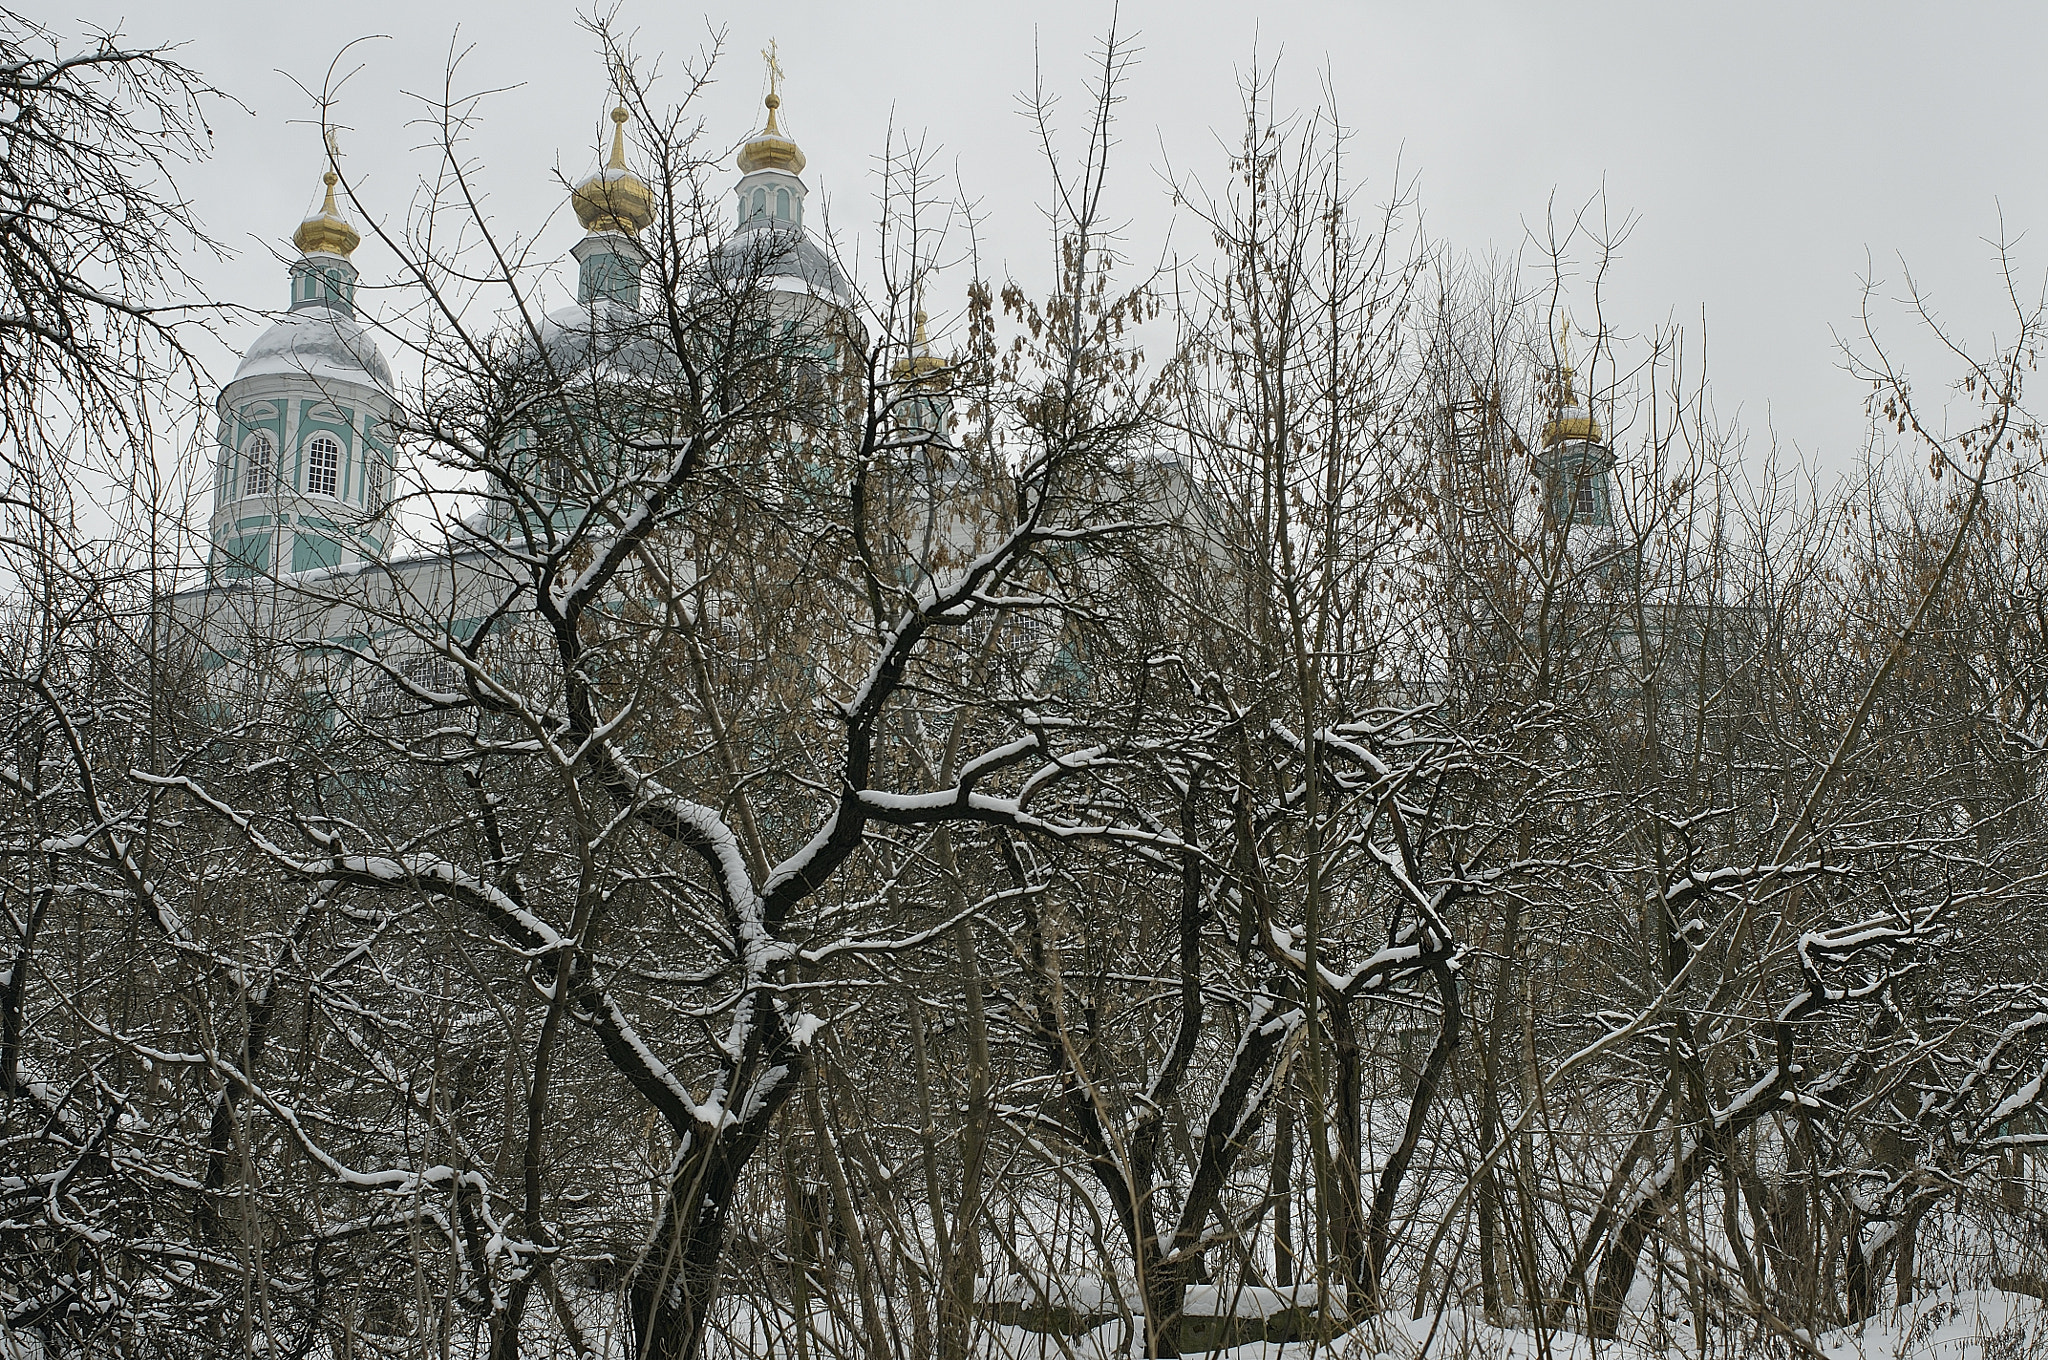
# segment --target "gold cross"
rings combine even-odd
[[[762,52],[767,67],[770,86],[769,95],[779,97],[779,80],[784,76],[777,57],[777,43],[772,37],[770,43]]]
[[[325,131],[325,141],[331,166],[338,165],[339,154],[338,139],[336,129],[330,126]]]
[[[1567,313],[1561,315],[1558,338],[1559,354],[1559,376],[1562,386],[1562,403],[1569,405],[1576,401],[1573,383],[1575,372],[1570,363],[1569,344],[1571,324]]]

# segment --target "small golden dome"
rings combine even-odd
[[[793,175],[801,174],[806,164],[805,157],[797,145],[782,134],[777,125],[777,113],[780,103],[779,95],[771,90],[764,100],[768,113],[766,127],[759,137],[749,141],[740,151],[737,167],[745,174],[760,170],[779,170]]]
[[[1558,344],[1559,363],[1557,370],[1559,406],[1554,416],[1545,424],[1540,437],[1541,447],[1547,450],[1561,443],[1581,441],[1598,444],[1604,436],[1600,425],[1587,408],[1579,404],[1574,391],[1574,369],[1570,366],[1568,346],[1570,327],[1569,318],[1561,320]]]
[[[581,224],[589,233],[612,232],[634,235],[651,223],[654,217],[653,193],[646,184],[625,167],[623,127],[630,115],[625,107],[619,106],[610,113],[615,126],[610,158],[605,167],[576,186],[572,196],[572,205]]]
[[[927,315],[921,307],[915,317],[916,328],[912,354],[896,362],[892,369],[892,375],[897,381],[914,382],[927,379],[931,374],[948,366],[946,362],[930,353],[927,331]],[[941,387],[945,384],[941,379],[928,385]]]
[[[1599,444],[1603,437],[1603,432],[1597,420],[1581,406],[1565,406],[1544,426],[1541,437],[1541,445],[1547,450],[1561,443],[1581,441]]]
[[[335,199],[335,188],[339,176],[331,167],[322,178],[326,188],[325,200],[319,212],[303,221],[294,233],[292,241],[302,254],[326,253],[346,258],[360,243],[360,235],[339,213]]]

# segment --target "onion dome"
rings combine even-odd
[[[393,385],[393,372],[369,332],[353,317],[357,267],[347,258],[360,243],[360,234],[338,212],[334,193],[339,178],[333,167],[334,152],[331,141],[323,207],[300,224],[291,238],[302,256],[290,266],[290,307],[244,353],[230,385],[259,376],[309,377],[323,384],[360,383],[388,391]]]
[[[764,170],[778,170],[793,175],[801,174],[806,164],[804,155],[794,142],[783,135],[777,124],[777,112],[781,102],[777,93],[772,88],[764,101],[768,114],[766,125],[761,134],[744,145],[739,153],[738,167],[744,174]]]
[[[1596,419],[1567,392],[1566,404],[1561,406],[1553,418],[1545,424],[1541,436],[1542,447],[1548,448],[1567,442],[1601,443],[1604,434]]]
[[[323,176],[326,192],[322,208],[299,225],[291,240],[302,254],[332,254],[346,259],[360,243],[360,235],[338,212],[335,197],[335,188],[340,177],[331,167]]]
[[[1560,364],[1556,374],[1559,387],[1559,405],[1554,415],[1544,426],[1540,438],[1541,447],[1546,450],[1566,442],[1581,442],[1599,444],[1603,438],[1603,432],[1597,420],[1586,406],[1580,404],[1574,392],[1573,383],[1574,371],[1569,364],[1565,341],[1569,326],[1568,320],[1560,330]]]
[[[654,220],[653,194],[648,185],[626,168],[623,128],[631,115],[623,105],[614,108],[610,115],[615,126],[610,158],[602,169],[576,186],[571,200],[580,223],[588,233],[614,232],[634,236]]]

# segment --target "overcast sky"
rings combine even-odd
[[[1284,87],[1310,107],[1326,65],[1372,193],[1389,190],[1396,162],[1414,176],[1430,236],[1472,253],[1517,251],[1554,202],[1566,211],[1603,193],[1611,219],[1635,219],[1611,279],[1607,317],[1623,333],[1671,320],[1708,328],[1717,411],[1747,427],[1753,452],[1771,432],[1824,466],[1841,466],[1863,441],[1862,389],[1844,373],[1832,333],[1853,331],[1866,268],[1900,292],[1903,256],[1956,330],[1973,343],[2004,333],[1988,237],[2018,234],[2031,290],[2048,258],[2040,61],[2048,51],[2048,6],[1845,3],[1345,3],[1124,0],[1119,23],[1141,49],[1123,104],[1116,200],[1136,255],[1152,256],[1170,227],[1161,164],[1217,179],[1239,116],[1236,80],[1254,51],[1281,58]],[[45,0],[35,8],[54,24],[121,22],[134,39],[183,41],[185,59],[249,109],[213,108],[216,155],[183,186],[234,258],[194,263],[210,296],[280,306],[286,287],[275,253],[316,200],[320,157],[309,97],[349,38],[387,35],[356,48],[341,108],[348,168],[366,202],[397,224],[430,160],[414,94],[438,92],[451,51],[462,53],[461,88],[498,87],[473,142],[499,222],[535,231],[563,255],[578,233],[554,177],[593,169],[606,98],[603,65],[572,4],[375,0],[298,7],[269,0]],[[890,125],[928,132],[989,216],[990,251],[1022,277],[1041,278],[1045,232],[1034,206],[1046,182],[1016,99],[1033,81],[1034,52],[1078,116],[1084,62],[1113,14],[1107,3],[991,5],[793,0],[698,10],[685,1],[624,0],[619,17],[642,55],[693,52],[721,31],[727,48],[703,111],[721,137],[736,139],[758,123],[763,80],[758,50],[776,38],[785,72],[785,125],[809,156],[808,182],[845,231],[873,216],[872,160]],[[372,242],[356,253],[367,283],[385,275],[391,259]],[[1184,222],[1174,229],[1185,249],[1202,244]]]

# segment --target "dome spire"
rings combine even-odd
[[[894,365],[892,376],[901,381],[920,384],[935,372],[946,368],[946,362],[931,353],[928,331],[928,316],[921,303],[917,308],[914,318],[915,333],[907,354]]]
[[[1568,314],[1563,314],[1560,319],[1559,334],[1559,376],[1562,387],[1562,404],[1569,405],[1574,404],[1575,398],[1573,388],[1574,371],[1570,364],[1569,347],[1570,324]]]
[[[360,242],[360,234],[341,216],[336,203],[335,190],[339,180],[337,169],[339,154],[334,128],[326,129],[327,168],[323,176],[325,196],[322,208],[299,225],[292,238],[302,255],[320,253],[336,255],[346,259]]]
[[[624,60],[615,63],[615,78],[619,102],[609,115],[615,127],[607,169],[625,170],[625,149],[623,129],[630,116],[626,103],[628,76]]]
[[[616,170],[625,170],[623,128],[630,116],[629,111],[621,104],[612,110],[611,117],[614,124],[614,133],[610,155],[606,168]]]
[[[1568,347],[1570,330],[1569,317],[1561,317],[1558,341],[1558,364],[1555,371],[1558,388],[1558,406],[1554,415],[1544,426],[1540,441],[1545,450],[1569,440],[1599,444],[1603,436],[1598,421],[1587,408],[1579,403],[1574,390],[1574,371],[1570,364]]]
[[[767,68],[769,84],[769,91],[764,101],[768,111],[766,131],[771,134],[779,133],[776,123],[776,112],[780,105],[779,84],[782,74],[778,58],[776,40],[771,37],[769,46],[763,53]]]
[[[653,194],[647,185],[626,167],[623,128],[631,116],[626,105],[627,73],[623,60],[616,67],[618,103],[609,114],[614,127],[609,159],[603,168],[577,185],[572,194],[572,205],[586,232],[594,234],[608,232],[635,235],[654,220]]]
[[[793,175],[801,174],[806,162],[802,151],[779,129],[777,115],[780,105],[779,87],[784,74],[779,63],[777,45],[772,38],[769,47],[761,52],[767,67],[769,90],[763,102],[768,110],[766,124],[760,136],[749,141],[742,149],[738,158],[738,167],[745,174],[763,170],[777,170]]]

